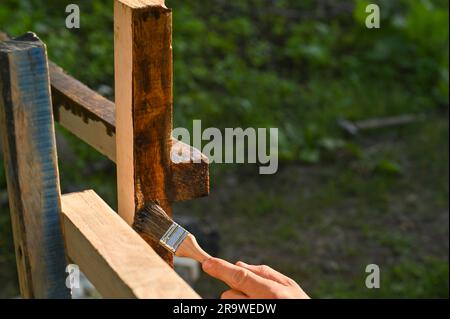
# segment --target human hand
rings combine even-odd
[[[224,292],[221,296],[222,299],[310,299],[309,297],[295,281],[267,266],[262,266],[248,265],[242,262],[238,262],[234,265],[224,260],[217,258],[212,258],[205,261],[202,265],[203,270],[209,275],[226,283],[231,289]]]

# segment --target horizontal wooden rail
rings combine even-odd
[[[62,221],[64,237],[69,258],[80,268],[104,298],[183,298],[196,299],[200,296],[168,265],[154,251],[149,245],[92,190],[82,192],[62,195]]]
[[[50,61],[49,63],[51,83],[54,118],[58,123],[116,163],[116,135],[115,104],[64,72],[64,70]],[[172,185],[168,200],[173,201],[187,200],[209,195],[209,183],[208,158],[199,151],[189,145],[172,138],[172,148],[171,153],[172,163],[170,167],[170,180]],[[0,41],[9,39],[7,35],[0,31]]]
[[[100,152],[114,162],[116,162],[115,122],[115,104],[92,90],[82,83],[71,77],[64,72],[62,68],[49,61],[54,117],[57,122]]]

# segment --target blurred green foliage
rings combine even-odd
[[[398,114],[432,112],[438,107],[448,106],[448,0],[379,0],[303,1],[291,0],[211,1],[207,4],[196,2],[177,2],[168,0],[166,4],[174,9],[175,103],[175,126],[191,127],[192,119],[202,119],[205,126],[226,127],[280,127],[281,159],[316,163],[324,157],[323,141],[340,137],[334,122],[340,117],[351,119]],[[112,0],[77,1],[81,9],[81,30],[67,30],[64,26],[65,6],[74,1],[2,0],[0,11],[0,27],[17,36],[29,29],[38,33],[48,45],[50,58],[96,89],[101,83],[113,87],[113,71]],[[369,2],[379,4],[381,11],[381,28],[368,30],[365,25],[366,7]]]

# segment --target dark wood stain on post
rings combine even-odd
[[[170,157],[173,107],[172,82],[172,14],[170,9],[156,6],[134,10],[132,18],[133,46],[133,108],[132,112],[134,133],[134,165],[135,195],[135,212],[140,211],[149,201],[158,200],[166,211],[171,214],[171,206],[169,201],[172,197],[171,168],[171,161]],[[159,243],[152,241],[149,237],[144,237],[152,246],[167,262],[172,263],[172,256],[160,247]]]

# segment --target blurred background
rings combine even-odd
[[[174,10],[174,127],[192,127],[192,119],[202,119],[202,127],[278,127],[280,135],[280,169],[276,175],[260,176],[256,165],[211,164],[211,196],[175,205],[174,214],[196,233],[208,248],[227,260],[269,265],[296,280],[314,298],[449,298],[449,91],[449,26],[447,0],[319,0],[177,1],[167,0],[166,4]],[[17,37],[29,30],[36,32],[47,45],[50,58],[80,80],[110,99],[114,98],[113,25],[113,0],[2,0],[0,6],[0,30]],[[93,188],[115,209],[116,205],[115,165],[61,128],[57,127],[58,150],[61,182],[63,193]],[[0,297],[9,298],[19,295],[4,169],[0,158]],[[203,297],[218,297],[225,286],[203,275],[194,285]],[[79,4],[81,11],[81,29],[65,29],[65,7],[71,3]],[[381,270],[381,289],[365,288],[366,264],[378,264]],[[381,29],[367,29],[365,7],[371,3],[379,4],[381,11]],[[378,118],[379,127],[350,132],[351,124]],[[411,123],[386,127],[386,117],[406,116]]]

